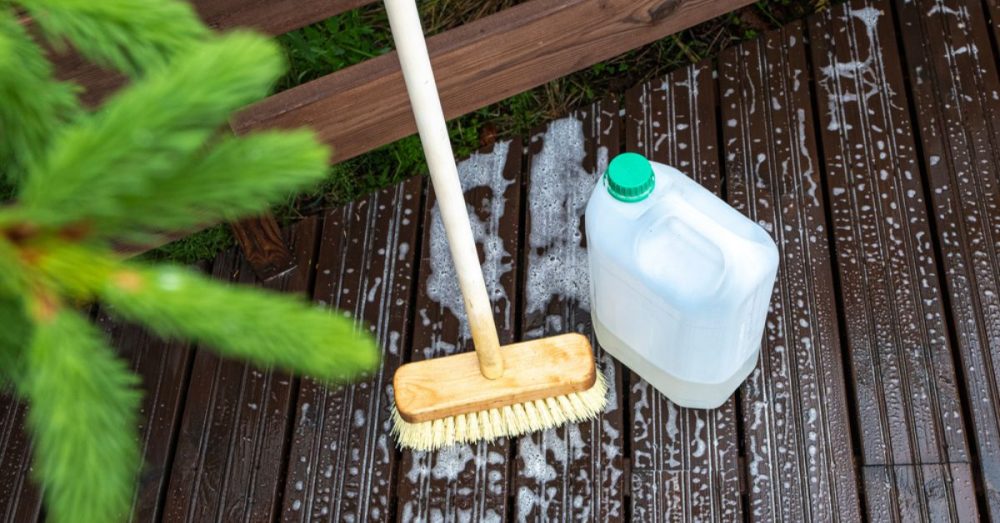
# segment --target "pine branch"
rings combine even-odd
[[[174,56],[188,51],[193,44],[207,36],[209,32],[188,3],[176,0],[15,0],[28,11],[53,46],[59,50],[65,50],[67,41],[84,56],[95,63],[116,69],[133,78],[163,66]]]
[[[23,266],[19,261],[20,257],[16,248],[7,241],[0,237],[0,295],[18,296],[23,294],[28,286],[27,281],[28,276]],[[3,219],[0,215],[0,231],[3,227]]]
[[[47,253],[38,257],[36,264],[47,286],[58,289],[72,299],[89,301],[98,299],[112,307],[109,312],[128,320],[144,324],[161,337],[186,339],[205,344],[228,356],[248,359],[264,367],[274,366],[297,373],[310,373],[313,377],[330,382],[343,382],[375,369],[380,355],[371,337],[343,316],[312,305],[292,295],[269,292],[253,287],[226,285],[180,267],[131,264],[106,256],[96,249],[57,241],[38,244],[38,251]]]
[[[160,336],[171,338],[181,337],[209,345],[224,355],[248,359],[262,366],[273,366],[299,373],[309,373],[316,378],[329,382],[342,382],[376,369],[379,354],[370,336],[356,330],[352,322],[343,316],[308,304],[292,296],[265,292],[259,289],[225,285],[176,267],[130,269],[116,273],[100,293],[101,299],[113,306],[112,313],[147,325]]]
[[[114,223],[122,218],[121,200],[131,198],[156,198],[156,184],[175,175],[178,169],[186,165],[234,110],[265,95],[284,66],[277,46],[264,38],[247,33],[232,33],[226,36],[196,45],[164,69],[157,70],[108,101],[99,112],[68,127],[53,143],[48,156],[27,178],[20,193],[20,202],[26,212],[25,219],[45,228],[84,221],[99,229],[106,223]]]
[[[121,520],[129,511],[140,454],[135,435],[140,394],[136,387],[138,380],[105,344],[99,332],[77,313],[67,310],[52,310],[43,305],[34,315],[39,321],[28,354],[28,372],[22,392],[31,402],[28,419],[35,441],[35,477],[43,485],[48,516],[53,522],[100,523]]]
[[[102,222],[100,228],[122,240],[141,243],[150,235],[165,231],[186,230],[196,226],[225,220],[230,221],[264,209],[284,198],[291,192],[317,182],[326,175],[329,155],[328,148],[318,143],[310,131],[287,131],[259,133],[240,138],[229,137],[222,140],[206,154],[193,160],[190,165],[183,167],[174,175],[157,182],[151,187],[154,197],[136,195],[124,198],[118,204],[121,216]]]
[[[51,65],[23,27],[9,11],[0,6],[0,101],[0,178],[5,177],[11,184],[19,181],[26,170],[42,158],[48,144],[60,125],[78,114],[79,107],[72,85],[55,81]]]
[[[23,354],[30,339],[32,326],[25,314],[21,298],[0,294],[0,337],[0,388],[6,384],[16,384],[24,374],[24,361]]]

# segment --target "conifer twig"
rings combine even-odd
[[[112,314],[144,323],[161,337],[190,339],[205,344],[225,355],[247,359],[266,367],[276,366],[293,372],[306,373],[329,384],[357,378],[361,373],[375,369],[379,359],[379,352],[368,336],[359,336],[353,322],[340,314],[318,308],[290,295],[265,292],[259,289],[221,284],[179,267],[131,267],[113,274],[99,294],[101,299],[113,307]]]
[[[202,224],[234,220],[259,211],[286,198],[288,194],[319,181],[326,172],[329,156],[328,148],[319,143],[311,131],[260,132],[241,137],[227,137],[220,140],[205,154],[197,156],[171,176],[155,180],[150,186],[150,194],[136,194],[118,200],[119,217],[106,219],[101,228],[119,241],[142,243],[165,231],[184,231]]]
[[[12,296],[0,294],[0,345],[0,385],[16,384],[24,372],[22,350],[27,345],[31,335],[31,326],[25,314],[21,300]]]
[[[169,69],[154,72],[111,99],[96,113],[69,126],[57,136],[45,161],[32,171],[21,187],[19,202],[32,222],[49,227],[72,223],[85,219],[97,229],[121,219],[123,211],[119,204],[123,198],[156,197],[155,184],[178,174],[178,170],[185,168],[235,109],[264,96],[283,69],[283,62],[277,46],[266,39],[247,33],[237,32],[199,44],[184,56],[178,57]]]
[[[5,175],[9,181],[18,181],[27,169],[42,158],[51,137],[60,125],[77,114],[79,109],[73,86],[69,84],[55,81],[51,65],[12,14],[0,5],[0,102],[0,177]]]
[[[53,521],[106,522],[122,520],[129,508],[139,457],[138,444],[134,434],[141,395],[136,387],[138,380],[105,344],[100,333],[87,321],[71,310],[49,308],[52,304],[43,304],[35,315],[36,323],[35,333],[27,349],[27,374],[18,390],[32,402],[27,421],[34,435],[35,477],[43,486],[48,514]]]
[[[100,302],[111,314],[143,323],[160,336],[185,338],[254,363],[308,374],[330,383],[352,379],[377,367],[379,353],[371,337],[347,318],[294,297],[217,283],[189,270],[123,261],[108,248],[112,240],[135,240],[216,220],[250,214],[325,176],[329,151],[309,131],[267,132],[232,138],[220,132],[233,111],[266,95],[284,67],[277,45],[245,31],[216,36],[200,23],[188,5],[173,0],[0,0],[0,172],[18,185],[17,199],[0,206],[0,386],[9,385],[30,404],[28,422],[34,441],[34,474],[44,491],[48,520],[60,523],[113,522],[127,517],[140,457],[135,435],[139,402],[138,379],[106,344],[100,332],[70,306]],[[45,37],[58,47],[69,41],[85,56],[128,73],[133,81],[93,113],[81,110],[72,85],[56,81],[42,51],[12,12],[11,4],[22,5]]]
[[[16,0],[32,17],[52,46],[63,51],[69,43],[84,56],[97,64],[113,68],[135,78],[151,70],[162,68],[172,57],[189,48],[192,44],[205,38],[209,31],[200,21],[188,2],[173,0]]]

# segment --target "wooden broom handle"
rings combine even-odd
[[[415,0],[384,0],[396,49],[425,155],[464,301],[465,308],[481,372],[486,378],[495,379],[503,375],[504,366],[490,302],[484,280],[449,137],[416,5]]]

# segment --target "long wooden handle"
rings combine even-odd
[[[498,379],[504,373],[504,365],[490,303],[481,268],[452,149],[416,5],[415,0],[384,0],[392,33],[432,181],[459,282],[481,372],[488,379]]]

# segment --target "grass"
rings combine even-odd
[[[827,0],[764,0],[743,9],[707,22],[494,104],[448,123],[456,155],[465,156],[494,140],[526,135],[549,120],[609,95],[619,95],[632,86],[675,69],[716,55],[720,50],[826,7]],[[278,90],[287,89],[390,51],[392,41],[385,13],[379,2],[334,17],[278,37],[288,56],[291,70],[277,85]],[[324,183],[277,206],[273,211],[281,222],[288,223],[425,172],[423,154],[417,137],[412,136],[333,166]],[[426,33],[433,35],[519,3],[515,0],[424,0],[420,5]],[[234,242],[227,226],[219,226],[185,238],[147,254],[151,258],[190,263],[210,258]]]

